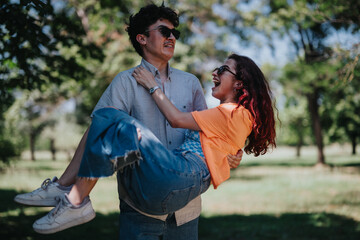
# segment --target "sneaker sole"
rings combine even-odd
[[[38,200],[34,201],[23,199],[14,198],[14,201],[17,203],[29,206],[52,207],[54,207],[59,203],[55,200]]]
[[[55,228],[49,229],[37,229],[34,222],[33,228],[35,232],[42,234],[50,234],[58,232],[72,227],[86,223],[90,221],[95,218],[96,214],[94,211],[79,219],[75,219],[72,221],[64,224]]]

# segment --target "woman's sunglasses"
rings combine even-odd
[[[227,71],[234,75],[235,77],[236,75],[236,74],[230,70],[228,66],[224,65],[220,67],[214,69],[213,72],[216,71],[217,75],[219,75],[219,76],[226,71]]]
[[[162,35],[163,37],[168,38],[173,34],[175,38],[175,39],[179,39],[180,35],[180,31],[179,31],[175,29],[169,29],[168,27],[161,25],[160,26],[154,29],[148,30],[144,32],[149,32],[153,30],[159,30],[159,31]]]

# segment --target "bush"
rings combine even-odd
[[[4,162],[5,163],[9,163],[11,157],[17,156],[18,154],[16,153],[15,146],[8,140],[4,139],[0,139],[0,161]]]

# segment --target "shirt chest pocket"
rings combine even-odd
[[[177,102],[173,103],[175,102],[172,103],[176,106],[176,108],[183,112],[189,112],[193,111],[193,106],[192,102],[186,101],[184,101],[186,99],[182,99],[184,100],[176,103]]]

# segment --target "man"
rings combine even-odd
[[[143,58],[140,65],[153,73],[159,86],[179,110],[187,112],[206,109],[206,105],[202,89],[198,79],[193,75],[170,67],[168,61],[173,57],[176,40],[180,34],[175,28],[179,25],[178,16],[172,9],[152,4],[143,8],[135,15],[130,17],[129,25],[127,29],[130,39],[137,53]],[[124,190],[118,176],[118,189],[120,201],[120,239],[169,239],[173,240],[182,239],[197,239],[198,221],[201,209],[201,200],[199,196],[182,209],[170,215],[152,216],[136,209]],[[184,141],[184,129],[172,129],[169,124],[159,110],[149,94],[143,87],[138,85],[131,75],[134,69],[129,69],[118,74],[106,90],[95,107],[94,111],[103,107],[112,106],[125,111],[145,124],[159,139],[170,150],[179,146]],[[16,196],[15,201],[23,204],[41,206],[56,206],[55,197],[69,191],[76,178],[87,138],[87,130],[71,162],[59,180],[55,178],[44,182],[41,188],[29,193]],[[229,156],[229,165],[235,167],[240,163],[242,151],[239,156]]]

